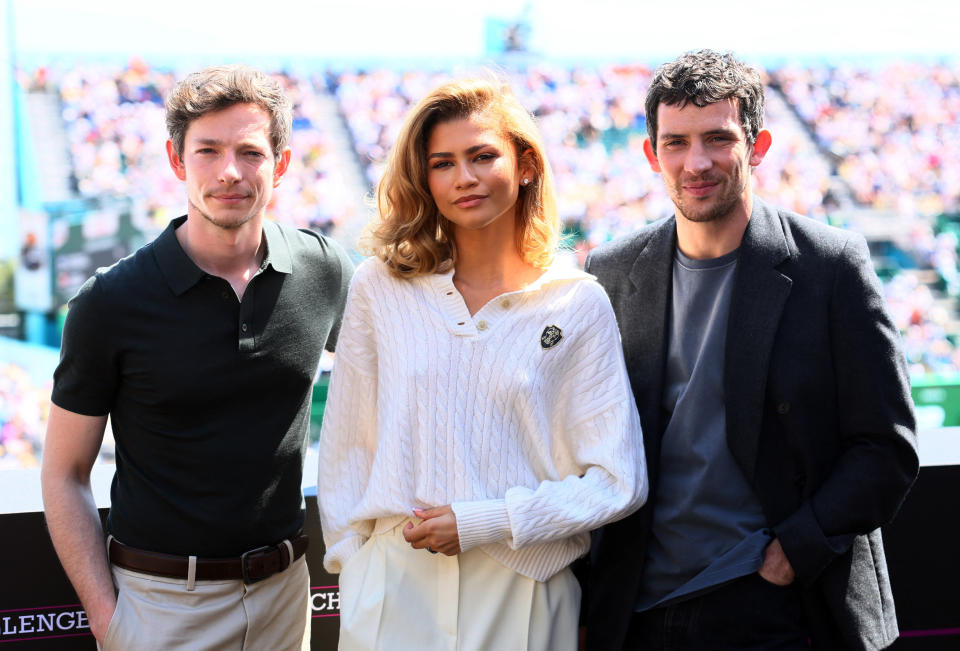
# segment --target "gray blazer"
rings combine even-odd
[[[814,648],[883,649],[894,641],[898,631],[879,527],[893,519],[918,472],[914,417],[905,362],[862,236],[836,229],[787,211],[776,210],[757,198],[741,246],[729,314],[724,373],[728,446],[756,491],[769,525],[777,534],[801,584]],[[635,601],[657,487],[660,440],[664,426],[661,410],[674,251],[676,246],[675,218],[668,218],[594,250],[585,264],[608,292],[619,323],[626,362],[642,423],[651,491],[647,506],[628,518],[595,532],[584,582],[584,613],[590,649],[621,649]]]

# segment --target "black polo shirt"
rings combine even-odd
[[[247,550],[281,540],[302,527],[301,480],[313,382],[322,348],[334,349],[353,266],[341,247],[323,236],[265,221],[266,256],[258,274],[249,282],[241,302],[226,280],[206,274],[183,252],[174,232],[187,217],[176,218],[156,240],[88,280],[70,303],[52,397],[59,407],[84,415],[109,415],[116,443],[116,471],[111,490],[110,532],[127,545],[166,553],[210,557],[236,556]]]

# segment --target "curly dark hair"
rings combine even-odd
[[[754,143],[763,126],[764,116],[764,86],[758,71],[739,60],[731,53],[720,53],[706,48],[698,51],[685,53],[678,58],[659,67],[655,72],[646,96],[645,106],[647,130],[654,153],[657,147],[658,108],[660,104],[683,107],[690,103],[700,107],[730,99],[737,100],[740,121],[748,142]]]

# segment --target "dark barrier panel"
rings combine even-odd
[[[94,651],[96,647],[83,609],[56,557],[44,521],[43,512],[0,514],[0,634],[0,650],[5,651]],[[305,529],[311,540],[307,555],[311,578],[312,634],[311,648],[315,651],[336,650],[339,622],[339,590],[336,576],[327,574],[322,568],[323,546],[315,496],[307,495]],[[101,518],[106,519],[107,509],[101,509]]]
[[[896,651],[954,651],[960,648],[960,566],[954,554],[960,535],[960,465],[924,467],[897,520],[884,531],[886,552],[893,584],[902,637],[894,647]],[[96,648],[83,611],[54,554],[41,513],[34,512],[0,515],[0,651],[91,650]],[[306,496],[306,530],[312,541],[307,556],[311,574],[312,650],[336,650],[339,607],[339,594],[336,577],[322,571],[323,548],[314,495]]]
[[[5,651],[55,649],[95,649],[86,616],[55,555],[46,529],[42,512],[0,514],[0,592],[0,646]]]
[[[960,647],[960,562],[956,556],[960,537],[960,465],[922,467],[917,481],[895,521],[884,529],[884,546],[889,567],[901,634],[901,638],[892,648],[896,651],[957,651]]]
[[[310,569],[311,585],[311,602],[312,614],[311,647],[313,651],[325,650],[333,651],[337,649],[339,622],[339,597],[338,576],[329,574],[324,571],[322,562],[325,549],[323,543],[315,495],[306,495],[306,506],[305,530],[310,538],[310,545],[307,552],[307,561]]]

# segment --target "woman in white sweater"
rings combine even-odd
[[[321,433],[318,499],[326,549],[325,568],[341,576],[341,649],[485,650],[490,649],[575,649],[580,591],[568,565],[589,549],[589,531],[638,509],[648,492],[639,420],[626,373],[616,323],[606,295],[590,275],[554,262],[559,226],[550,170],[535,123],[506,86],[482,80],[453,82],[436,89],[411,110],[397,140],[378,190],[379,219],[372,225],[370,247],[373,257],[359,266],[350,289]]]

